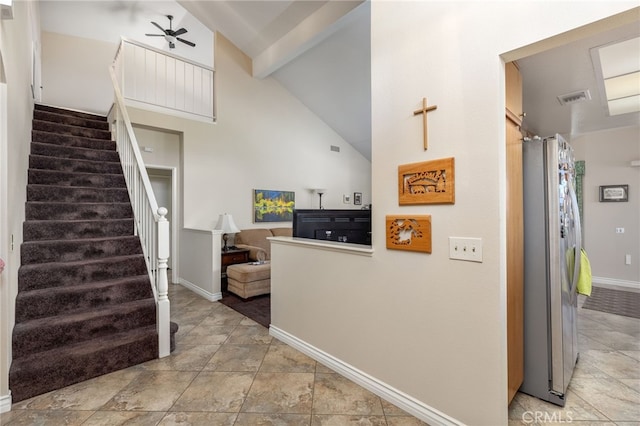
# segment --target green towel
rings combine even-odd
[[[581,258],[580,273],[579,278],[577,284],[577,290],[578,294],[589,296],[591,295],[592,287],[592,274],[589,260],[587,256],[586,252],[583,248],[581,251]]]

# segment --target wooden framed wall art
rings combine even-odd
[[[455,204],[455,184],[454,157],[447,158],[403,165],[398,166],[399,205],[431,204]]]
[[[386,248],[391,249],[431,253],[432,249],[431,224],[431,215],[395,215],[391,216],[386,216]]]

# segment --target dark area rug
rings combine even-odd
[[[227,306],[244,315],[267,328],[269,327],[271,315],[270,314],[270,295],[257,296],[247,299],[243,299],[227,291],[223,291],[223,297],[219,302]]]
[[[584,309],[594,310],[624,316],[636,318],[640,318],[640,293],[626,291],[616,290],[594,286],[592,290],[591,296],[587,298],[583,306]]]

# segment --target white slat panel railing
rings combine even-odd
[[[128,105],[157,108],[168,109],[167,113],[178,112],[194,116],[201,120],[215,120],[215,109],[213,92],[214,86],[214,69],[134,41],[123,38],[115,59],[116,67],[116,75],[124,97]]]

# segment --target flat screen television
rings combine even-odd
[[[325,209],[316,210],[314,209],[295,209],[293,213],[293,237],[307,238],[321,240],[367,245],[371,245],[371,210]]]

